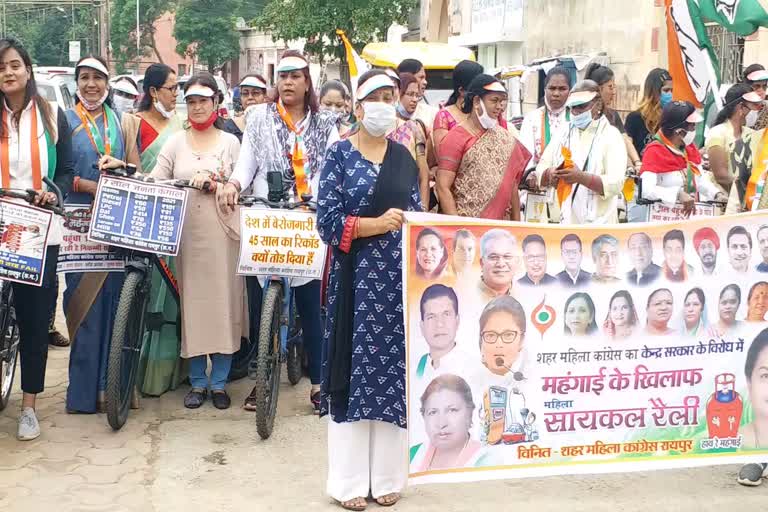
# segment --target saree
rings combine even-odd
[[[179,307],[175,294],[161,272],[156,267],[151,273],[151,287],[152,293],[149,299],[148,312],[156,316],[160,315],[164,321],[163,325],[146,332],[140,356],[137,378],[137,387],[143,395],[159,396],[168,391],[176,389],[187,376],[185,360],[180,357],[181,338],[180,334],[181,322]],[[141,171],[145,174],[151,173],[157,162],[157,157],[166,141],[183,127],[179,116],[174,116],[165,128],[145,149],[137,142],[141,164]],[[176,257],[160,257],[161,265],[165,265],[172,275],[177,276]]]
[[[531,157],[529,151],[506,130],[499,127],[488,130],[476,137],[472,135],[460,126],[453,129],[442,143],[440,169],[446,169],[443,162],[450,161],[459,162],[455,170],[456,176],[452,188],[458,214],[462,216],[500,220],[513,220],[519,218],[519,199],[517,195],[517,185]],[[463,155],[452,155],[450,146],[454,139],[462,136],[467,139]]]
[[[107,361],[115,314],[124,276],[121,272],[111,272],[69,273],[65,275],[66,289],[63,295],[63,304],[71,341],[69,364],[69,384],[67,388],[66,409],[86,413],[96,413],[99,394],[105,390]],[[78,115],[71,110],[66,113],[71,130],[73,167],[78,178],[98,181],[101,173],[92,167],[101,154]],[[110,155],[120,159],[124,158],[124,142],[120,130],[106,130],[104,116],[100,113],[92,120],[99,135],[109,133]],[[69,204],[92,204],[93,195],[81,192],[71,192],[64,201]],[[109,127],[119,126],[116,116],[110,109],[106,109]],[[102,149],[108,145],[101,143]]]

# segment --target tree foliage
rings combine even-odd
[[[270,32],[277,38],[287,41],[306,39],[305,51],[318,56],[334,55],[343,58],[343,50],[335,33],[336,29],[343,29],[354,46],[359,50],[367,43],[377,39],[385,41],[388,28],[393,23],[405,24],[408,15],[419,3],[414,0],[269,0],[261,15],[254,20],[255,25]]]
[[[136,36],[136,16],[137,0],[113,0],[111,7],[111,31],[112,53],[116,61],[117,68],[122,71],[128,62],[137,59]],[[163,62],[157,47],[155,36],[156,32],[155,21],[164,14],[174,9],[176,2],[172,0],[139,0],[139,23],[141,34],[140,46],[141,50],[139,57],[149,57],[153,60]]]
[[[239,40],[240,35],[236,28],[236,14],[240,12],[242,5],[242,0],[181,0],[176,13],[176,21],[174,35],[178,43],[176,51],[180,54],[186,54],[206,64],[209,71],[213,72],[215,68],[228,61],[237,57],[240,51]]]
[[[50,7],[37,9],[27,8],[19,12],[9,10],[6,24],[8,36],[18,39],[30,53],[35,64],[42,66],[69,66],[69,41],[75,40],[81,42],[81,55],[98,51],[96,47],[96,35],[93,29],[95,17],[95,11],[90,7],[76,6],[74,11],[70,8],[55,9]]]

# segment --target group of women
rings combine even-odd
[[[1,159],[3,186],[37,189],[37,204],[56,201],[41,183],[42,165],[74,204],[92,204],[102,170],[130,164],[158,180],[186,179],[201,190],[192,191],[178,258],[166,260],[178,277],[181,313],[181,340],[172,325],[151,334],[145,346],[139,384],[145,394],[162,394],[188,376],[192,387],[183,400],[187,408],[200,408],[209,397],[217,409],[231,406],[226,388],[233,357],[258,326],[262,284],[255,278],[241,279],[234,270],[239,237],[235,207],[243,190],[266,195],[268,172],[279,171],[286,196],[312,194],[318,200],[317,225],[321,237],[331,250],[326,324],[320,320],[320,281],[292,282],[310,364],[312,406],[322,415],[330,415],[328,493],[347,509],[364,510],[369,496],[385,507],[396,503],[405,484],[406,423],[400,232],[406,212],[438,207],[442,213],[494,219],[520,219],[519,185],[523,180],[568,192],[556,209],[564,222],[616,222],[608,211],[619,192],[627,161],[653,176],[647,188],[685,203],[701,191],[724,195],[728,183],[723,155],[713,157],[718,169],[711,187],[699,182],[698,158],[688,142],[698,120],[690,105],[670,102],[670,77],[661,69],[649,74],[643,102],[623,127],[611,104],[616,91],[612,72],[603,66],[589,69],[589,78],[572,89],[569,72],[557,67],[547,74],[544,108],[536,111],[520,137],[504,120],[508,96],[504,85],[474,62],[461,62],[454,72],[454,93],[430,124],[424,122],[425,71],[416,62],[399,74],[375,69],[360,76],[354,98],[340,81],[324,84],[318,99],[306,59],[300,52],[287,51],[278,65],[275,91],[269,91],[263,76],[247,75],[238,86],[245,115],[224,121],[217,113],[222,96],[213,77],[205,72],[191,76],[181,93],[174,70],[157,63],[147,70],[140,95],[130,80],[110,85],[108,64],[96,55],[83,58],[76,64],[77,106],[68,113],[52,110],[36,91],[30,56],[17,42],[0,40],[0,90],[4,103],[0,154],[15,156]],[[103,404],[108,346],[123,274],[111,273],[67,274],[64,306],[72,345],[66,407],[71,413],[93,413]],[[59,241],[54,227],[47,250],[47,264],[42,288],[14,284],[21,334],[23,406],[18,438],[33,439],[41,434],[34,411],[36,394],[43,390],[48,334],[47,314],[55,302],[55,264]],[[761,88],[743,89],[727,117],[736,139],[742,123],[752,123]],[[151,308],[172,323],[180,315],[170,290],[154,275]],[[178,95],[183,93],[189,115],[184,120],[174,113]],[[613,313],[608,313],[616,336],[627,330]],[[646,166],[645,154],[667,153]],[[682,189],[692,172],[697,190]],[[750,75],[753,84],[768,81],[768,75]],[[750,175],[744,187],[748,197],[754,181]],[[732,182],[739,183],[744,177],[733,170]],[[247,397],[245,407],[253,407],[253,396]],[[189,368],[181,368],[179,353]]]

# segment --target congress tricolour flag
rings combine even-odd
[[[666,12],[669,65],[669,70],[675,85],[673,93],[676,100],[689,101],[698,108],[703,107],[705,120],[712,105],[717,104],[718,108],[722,107],[722,101],[718,94],[719,86],[719,71],[717,61],[702,18],[697,0],[665,0]],[[703,139],[703,124],[698,138]]]
[[[362,59],[362,58],[354,48],[343,30],[337,28],[336,33],[340,38],[344,46],[346,58],[349,67],[350,77],[351,93],[353,100],[356,93],[359,76],[371,68],[366,61]]]
[[[768,27],[768,0],[697,0],[698,5],[702,16],[723,26],[728,30],[743,36],[752,34],[760,27]]]

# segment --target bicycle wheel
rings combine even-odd
[[[291,292],[291,305],[289,312],[288,338],[286,364],[288,380],[292,385],[296,385],[301,379],[303,374],[303,366],[304,354],[301,321],[297,314],[294,294]]]
[[[19,331],[16,320],[15,309],[13,305],[9,305],[3,326],[2,333],[3,338],[0,347],[2,347],[2,353],[0,353],[0,411],[4,410],[7,406],[10,398],[15,373],[20,337]]]
[[[258,353],[256,363],[256,381],[254,392],[256,409],[255,414],[258,433],[262,439],[267,439],[271,434],[273,430],[279,391],[280,371],[281,367],[280,360],[281,350],[280,335],[283,295],[283,286],[281,282],[274,281],[269,284],[264,296],[258,342]]]
[[[128,271],[121,292],[114,324],[108,362],[105,406],[109,424],[114,430],[118,430],[126,423],[130,409],[131,397],[134,388],[142,342],[144,335],[144,320],[147,304],[148,288],[145,284],[146,275],[139,271]]]

